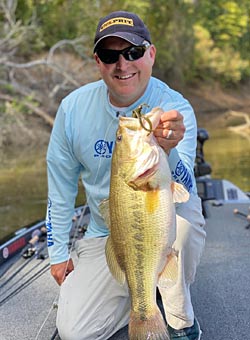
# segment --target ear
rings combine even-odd
[[[98,66],[100,64],[100,60],[96,53],[94,53],[94,57],[97,64]]]
[[[152,61],[152,65],[153,65],[155,60],[156,54],[156,49],[155,45],[151,45],[150,47],[149,54]]]

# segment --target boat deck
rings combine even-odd
[[[203,331],[202,340],[236,340],[249,339],[250,329],[250,259],[250,229],[244,228],[249,224],[245,217],[233,214],[234,208],[249,215],[249,203],[229,203],[218,205],[208,200],[205,204],[207,215],[207,222],[206,226],[207,236],[206,247],[199,266],[195,282],[192,287],[192,295],[195,312]],[[21,264],[28,260],[21,258],[0,278],[0,340],[48,340],[53,338],[59,340],[58,336],[53,336],[55,328],[56,309],[52,307],[57,302],[59,287],[50,275],[48,258],[31,260],[15,277],[3,285],[11,276]],[[112,336],[109,340],[127,340],[127,327]],[[11,291],[15,291],[19,286],[20,292],[13,296],[9,296]]]

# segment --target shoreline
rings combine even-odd
[[[177,86],[170,86],[180,92],[190,103],[193,107],[196,115],[198,126],[206,128],[216,126],[232,128],[232,131],[237,132],[242,130],[240,126],[244,123],[244,118],[240,117],[234,117],[230,118],[230,112],[242,112],[246,117],[250,117],[250,100],[249,91],[250,85],[246,85],[239,88],[224,90],[217,84],[211,85],[201,84],[198,86],[189,87],[177,89]],[[27,149],[27,152],[32,149],[46,146],[49,141],[51,131],[51,127],[40,117],[34,113],[30,114],[20,113],[11,114],[3,112],[0,116],[0,154],[12,152]]]

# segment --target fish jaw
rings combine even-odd
[[[134,171],[132,175],[129,180],[128,184],[135,189],[146,189],[150,190],[159,188],[160,183],[159,176],[156,175],[159,171],[160,161],[159,148],[152,146],[149,153],[142,152],[140,156],[137,160],[135,164]]]
[[[160,159],[161,157],[165,158],[166,156],[163,150],[157,142],[152,132],[148,133],[141,125],[138,118],[126,117],[120,117],[115,150],[114,155],[118,164],[117,168],[120,173],[120,176],[124,178],[125,182],[130,186],[136,190],[153,190],[158,189],[162,180],[159,169],[160,167]],[[156,108],[144,116],[152,123],[153,130],[158,126],[163,110]]]
[[[168,163],[168,157],[163,150],[163,149],[156,145],[151,146],[152,153],[146,157],[144,161],[137,161],[137,168],[134,172],[128,184],[136,190],[142,190],[146,191],[155,190],[160,190],[166,188],[171,189],[171,181],[172,183],[171,172]]]
[[[166,158],[165,154],[158,144],[153,134],[149,134],[140,126],[137,118],[131,118],[121,117],[121,124],[118,129],[117,134],[117,138],[115,150],[113,157],[113,161],[117,163],[116,171],[121,178],[130,186],[135,189],[148,190],[158,189],[160,182],[160,176],[157,175],[160,167],[160,158],[162,157]]]

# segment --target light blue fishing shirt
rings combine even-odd
[[[48,202],[46,219],[48,247],[51,264],[59,263],[68,260],[68,243],[78,186],[79,175],[84,186],[91,215],[87,231],[84,237],[105,237],[109,232],[99,212],[99,203],[109,196],[109,190],[111,159],[115,144],[116,134],[120,114],[128,116],[132,116],[132,111],[145,102],[149,107],[143,107],[143,113],[149,112],[155,107],[159,106],[165,111],[176,109],[184,116],[184,124],[186,128],[185,135],[183,139],[176,148],[172,149],[169,156],[169,162],[173,180],[185,185],[189,192],[196,194],[196,184],[193,171],[196,152],[196,140],[197,132],[196,119],[192,108],[188,101],[179,93],[171,89],[163,82],[151,76],[146,90],[142,97],[133,104],[120,112],[110,105],[107,86],[102,80],[85,85],[74,91],[63,99],[57,113],[50,139],[47,155],[48,185]]]

